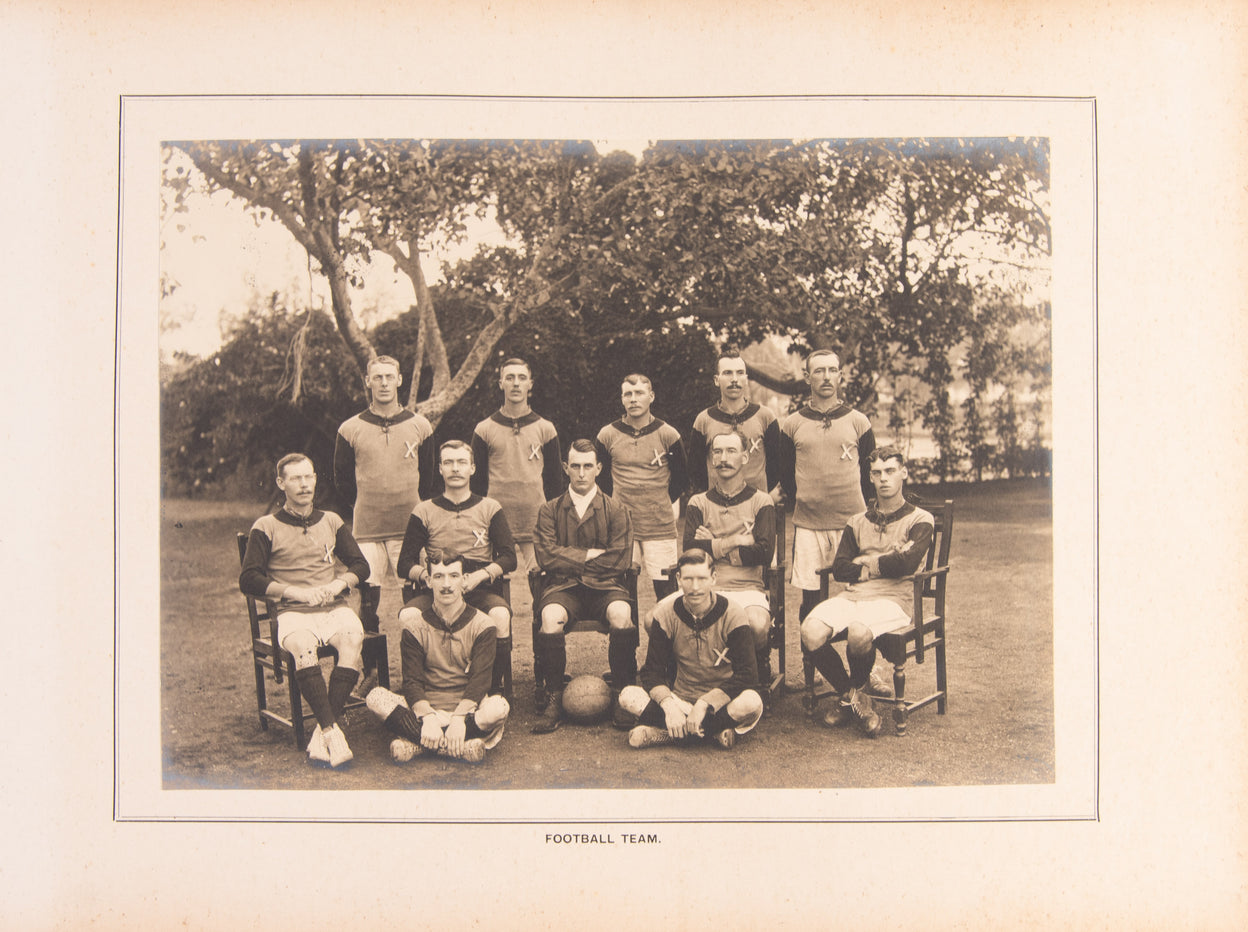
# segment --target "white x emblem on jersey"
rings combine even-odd
[[[727,646],[721,650],[715,652],[715,658],[712,666],[718,666],[723,662],[727,661],[728,650]]]
[[[755,520],[743,519],[744,529],[746,533],[752,534],[755,524]]]
[[[665,453],[663,450],[657,450],[650,461],[650,465],[658,467],[663,465]]]
[[[752,454],[760,449],[761,443],[761,438],[752,438],[749,442],[749,446],[748,453]]]
[[[328,544],[324,544],[324,551],[323,562],[330,563],[333,561],[333,547]]]
[[[845,460],[852,460],[856,459],[856,453],[857,445],[851,442],[851,443],[842,443],[842,453],[840,459]]]
[[[475,539],[475,544],[478,546],[482,546],[486,545],[488,540],[487,535],[487,529],[471,529]]]
[[[418,442],[414,442],[404,441],[406,450],[405,448],[404,458],[416,458],[417,456]]]
[[[528,458],[531,462],[531,460],[535,460],[540,454],[540,445],[531,445],[530,453]]]

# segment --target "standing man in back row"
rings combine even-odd
[[[776,417],[771,410],[749,401],[748,392],[749,380],[745,361],[735,349],[729,348],[719,357],[713,381],[720,393],[720,402],[702,411],[695,419],[689,441],[688,456],[691,492],[703,492],[709,489],[708,470],[710,463],[711,442],[715,436],[736,430],[746,442],[747,461],[744,476],[747,485],[769,494],[776,486],[780,477],[780,432]]]
[[[336,437],[333,468],[335,485],[345,504],[354,506],[353,535],[370,566],[369,578],[360,584],[360,619],[366,632],[379,631],[378,608],[382,581],[396,569],[409,515],[418,502],[429,497],[436,478],[431,424],[424,416],[404,408],[398,400],[402,379],[398,361],[391,356],[379,356],[369,361],[364,379],[369,408],[343,422]]]
[[[505,399],[500,410],[476,425],[471,442],[471,449],[476,471],[471,478],[471,491],[478,495],[491,497],[500,504],[515,541],[519,573],[526,575],[537,566],[534,554],[534,530],[538,511],[545,502],[558,496],[563,488],[561,451],[556,431],[551,422],[532,411],[528,403],[533,384],[530,366],[520,358],[508,358],[499,367],[499,385]]]
[[[597,439],[602,467],[598,482],[600,489],[628,509],[634,540],[633,565],[644,565],[658,600],[675,591],[677,585],[663,575],[677,562],[676,522],[677,504],[687,485],[686,459],[680,436],[675,428],[652,415],[651,408],[655,397],[650,379],[635,372],[624,377],[621,395],[625,416],[600,430]]]
[[[806,376],[811,392],[809,403],[785,418],[781,427],[781,486],[793,504],[794,544],[791,582],[803,591],[799,619],[803,621],[820,599],[819,569],[831,566],[848,519],[866,510],[866,498],[872,496],[868,460],[876,444],[868,417],[840,400],[841,373],[839,356],[832,350],[815,349],[805,359]]]

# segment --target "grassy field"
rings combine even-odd
[[[329,789],[448,788],[519,789],[624,787],[669,789],[691,787],[782,788],[932,786],[1052,783],[1054,774],[1052,543],[1051,492],[1047,480],[1019,480],[918,490],[926,497],[953,497],[957,509],[948,602],[949,710],[940,717],[931,706],[912,715],[908,736],[895,737],[886,708],[884,734],[873,742],[848,729],[829,730],[810,723],[795,691],[780,698],[757,728],[728,753],[712,748],[658,748],[634,752],[611,726],[565,726],[550,736],[533,735],[530,603],[524,585],[514,591],[516,696],[507,735],[480,766],[423,758],[402,766],[390,763],[386,733],[363,709],[348,716],[347,731],[356,760],[338,772],[309,766],[285,729],[258,727],[246,615],[238,584],[234,532],[247,529],[263,505],[166,499],[161,513],[161,632],[163,780],[165,788]],[[606,670],[605,637],[581,634],[568,637],[570,674]],[[398,588],[383,591],[383,631],[390,636],[392,681],[398,683]],[[796,613],[800,595],[790,587],[787,678],[792,688],[802,685]],[[934,663],[908,665],[907,695],[919,695],[934,683]],[[284,693],[273,690],[270,703],[284,709]],[[654,602],[643,580],[642,612]]]

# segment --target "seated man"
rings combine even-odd
[[[771,496],[746,484],[744,468],[750,458],[743,436],[734,429],[716,435],[711,441],[710,457],[712,470],[711,485],[707,492],[695,494],[688,502],[682,550],[697,548],[709,552],[714,560],[717,590],[744,610],[752,631],[760,688],[765,694],[772,680],[769,635],[772,622],[767,594],[763,588],[763,569],[772,563],[776,538],[776,515]]]
[[[935,523],[931,514],[904,500],[904,482],[908,475],[901,452],[892,445],[874,449],[869,457],[870,479],[877,496],[867,510],[849,518],[832,564],[832,576],[847,587],[836,596],[816,605],[801,624],[801,647],[840,698],[823,718],[832,727],[854,718],[868,737],[878,735],[881,723],[865,691],[876,657],[875,637],[910,625],[913,600],[912,575],[918,570],[932,541]],[[847,631],[848,674],[831,640],[842,631]]]
[[[638,718],[639,724],[629,732],[629,745],[637,749],[681,739],[703,738],[727,749],[733,747],[737,735],[751,731],[763,713],[763,701],[757,690],[754,643],[744,610],[715,591],[716,575],[711,555],[704,549],[685,550],[677,562],[677,580],[682,594],[665,598],[654,607],[649,628],[647,656],[640,673],[641,686],[629,686],[620,693],[620,705]]]
[[[478,764],[501,739],[510,707],[503,696],[486,696],[495,652],[496,628],[488,616],[464,602],[464,559],[460,554],[431,552],[425,576],[433,593],[430,611],[402,614],[401,656],[403,696],[379,686],[368,692],[367,705],[395,737],[390,746],[392,758],[401,764],[426,751]]]
[[[450,440],[442,445],[439,454],[439,468],[445,487],[443,494],[417,504],[409,518],[397,564],[400,578],[418,583],[421,590],[399,613],[400,622],[411,612],[428,613],[434,601],[423,562],[422,551],[454,552],[463,555],[464,600],[471,606],[489,615],[498,631],[490,693],[501,693],[503,684],[510,674],[511,650],[511,610],[503,596],[502,577],[516,568],[517,561],[514,541],[505,516],[498,502],[471,492],[470,480],[475,471],[471,446],[460,440]]]
[[[633,622],[624,575],[631,565],[633,544],[628,511],[597,488],[596,480],[601,468],[594,443],[582,438],[571,445],[565,466],[570,488],[562,495],[545,503],[539,510],[535,532],[535,550],[538,563],[550,574],[534,616],[540,618],[540,629],[534,636],[534,654],[539,660],[545,683],[536,683],[536,703],[541,716],[532,729],[535,733],[552,733],[561,723],[563,681],[566,668],[565,626],[570,618],[605,620],[609,628],[608,661],[615,692],[632,683],[636,677],[636,651],[640,638]],[[619,727],[626,727],[632,721],[617,708],[613,719]]]
[[[311,460],[303,454],[295,453],[281,457],[276,466],[276,483],[286,498],[280,511],[259,518],[251,528],[238,585],[245,594],[276,602],[279,644],[294,657],[296,682],[318,723],[307,746],[309,759],[337,767],[353,758],[339,723],[348,697],[360,676],[363,629],[359,617],[345,602],[345,593],[369,577],[369,564],[339,515],[312,507],[317,479]],[[326,686],[318,658],[318,647],[328,644],[338,651],[338,660]]]

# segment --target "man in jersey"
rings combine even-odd
[[[763,712],[763,702],[757,690],[754,643],[743,609],[715,590],[716,572],[710,552],[695,548],[681,554],[676,570],[681,595],[662,600],[654,607],[649,625],[647,657],[640,672],[641,686],[629,686],[621,692],[620,704],[640,722],[629,733],[629,746],[641,748],[683,739],[712,741],[725,749],[732,748],[737,736],[754,728]]]
[[[499,385],[505,399],[500,410],[476,425],[471,442],[476,469],[471,481],[471,490],[479,495],[492,497],[501,505],[516,543],[519,569],[525,574],[534,568],[533,530],[538,510],[544,502],[558,495],[563,487],[559,442],[554,425],[531,410],[529,400],[533,384],[530,366],[523,360],[509,357],[499,368]]]
[[[636,652],[639,642],[638,631],[633,622],[623,575],[631,565],[633,543],[628,510],[600,490],[596,482],[602,467],[593,441],[578,439],[569,447],[566,469],[570,484],[566,492],[543,505],[538,514],[535,535],[537,561],[550,576],[535,611],[541,626],[534,638],[535,655],[539,658],[544,681],[536,684],[535,701],[541,716],[533,728],[534,733],[552,733],[561,723],[563,679],[567,667],[564,627],[570,618],[605,620],[608,627],[608,657],[613,689],[618,691],[636,680]],[[615,717],[616,725],[631,724],[617,707]]]
[[[771,497],[745,483],[744,470],[750,458],[744,440],[737,431],[715,435],[711,442],[713,484],[709,491],[692,496],[687,507],[682,550],[702,549],[713,557],[717,590],[745,611],[753,635],[760,689],[766,694],[772,680],[769,635],[772,620],[767,595],[763,588],[763,569],[771,565],[776,541],[776,513]]]
[[[745,472],[745,481],[752,487],[768,493],[775,488],[779,479],[780,435],[777,420],[771,410],[749,401],[748,391],[749,381],[745,361],[735,349],[727,349],[717,362],[716,374],[713,380],[720,393],[720,401],[696,416],[690,436],[688,452],[690,487],[694,492],[709,489],[710,444],[715,435],[735,429],[745,439],[750,459]]]
[[[848,518],[865,510],[865,500],[871,495],[867,464],[876,443],[868,417],[840,400],[841,371],[839,357],[833,350],[813,350],[806,359],[806,378],[811,390],[810,402],[784,419],[781,426],[781,487],[793,503],[794,544],[791,582],[803,591],[799,618],[804,619],[820,597],[819,570],[830,565]]]
[[[365,698],[368,706],[394,736],[389,747],[394,761],[403,763],[422,753],[435,753],[477,764],[501,739],[510,707],[504,697],[487,694],[495,651],[496,630],[493,621],[463,600],[466,561],[460,554],[431,551],[424,571],[431,593],[430,610],[402,615],[401,656],[403,695],[376,686]]]
[[[402,377],[397,360],[389,356],[378,356],[368,363],[364,385],[369,399],[368,409],[346,420],[338,429],[334,457],[334,483],[346,506],[354,506],[353,533],[369,563],[370,575],[360,586],[360,617],[366,631],[379,631],[378,608],[382,583],[391,570],[395,570],[407,520],[416,502],[429,496],[434,482],[432,426],[424,416],[406,409],[398,402]]]
[[[831,726],[853,719],[870,737],[879,733],[880,721],[865,691],[876,657],[875,637],[910,625],[913,602],[912,576],[920,567],[933,538],[934,520],[931,514],[904,499],[904,483],[908,475],[901,451],[886,445],[869,453],[869,476],[877,494],[870,508],[849,518],[832,565],[834,579],[846,585],[841,593],[815,606],[800,624],[802,649],[840,698],[823,719]],[[842,631],[847,631],[846,650],[849,663],[848,674],[831,640]]]
[[[367,577],[370,566],[339,515],[313,508],[316,474],[308,456],[296,453],[281,457],[276,466],[276,484],[285,496],[281,510],[256,520],[250,532],[239,579],[240,590],[249,595],[276,602],[279,644],[294,657],[296,683],[318,722],[307,748],[309,759],[337,767],[353,758],[340,724],[347,698],[359,679],[363,630],[359,617],[345,602],[345,593]],[[326,685],[318,657],[318,648],[325,644],[336,649],[339,657]]]
[[[475,469],[470,446],[462,440],[451,440],[441,445],[439,456],[439,471],[443,481],[444,492],[417,505],[410,516],[397,564],[399,575],[416,583],[423,590],[406,604],[398,616],[402,622],[409,613],[428,614],[434,601],[422,552],[452,552],[463,555],[463,585],[465,602],[489,615],[497,630],[496,650],[490,692],[498,693],[510,673],[511,611],[503,596],[502,576],[516,568],[515,546],[506,518],[497,502],[473,493],[468,485]]]
[[[687,486],[686,462],[680,436],[676,429],[651,414],[654,395],[650,379],[643,375],[630,373],[623,380],[621,398],[625,413],[624,417],[601,429],[597,437],[603,468],[598,481],[600,489],[628,508],[634,539],[633,565],[644,566],[658,599],[676,590],[674,585],[663,574],[675,564],[677,556],[676,525],[677,502]]]

